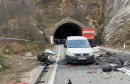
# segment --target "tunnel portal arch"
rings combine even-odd
[[[82,36],[82,28],[78,25],[74,23],[65,23],[61,25],[56,29],[56,30],[54,34],[54,39],[58,38],[61,39],[65,39],[69,36]]]
[[[65,19],[64,19],[55,25],[55,28],[53,34],[54,39],[58,38],[61,39],[66,39],[68,35],[69,36],[82,36],[82,28],[85,28],[86,26],[80,22],[71,18],[67,18]]]

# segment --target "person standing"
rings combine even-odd
[[[60,43],[60,39],[58,37],[57,41],[59,45]]]
[[[63,39],[63,44],[65,44],[66,40],[67,39]]]

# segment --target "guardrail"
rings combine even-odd
[[[1,39],[7,40],[11,40],[22,41],[30,42],[39,43],[44,43],[46,41],[34,41],[25,39],[13,38],[1,37],[0,38]]]

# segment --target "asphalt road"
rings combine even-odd
[[[102,71],[101,66],[95,65],[96,64],[80,65],[69,65],[65,64],[64,59],[64,49],[63,45],[58,45],[56,49],[57,53],[57,63],[54,64],[52,72],[50,75],[50,77],[47,83],[46,81],[46,84],[68,84],[68,82],[69,78],[72,83],[73,84],[98,84],[96,83],[101,84],[129,84],[130,82],[130,76],[128,74],[121,72],[114,72],[114,71],[107,73]],[[91,72],[94,70],[98,71],[95,73]],[[104,53],[105,51],[103,50],[100,52]],[[45,84],[44,82],[43,84]]]

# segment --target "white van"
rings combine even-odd
[[[67,39],[65,45],[64,44],[65,50],[65,54],[64,52],[66,62],[69,63],[90,63],[94,62],[94,52],[89,43],[89,42],[86,37],[80,36],[71,36],[67,37]]]

